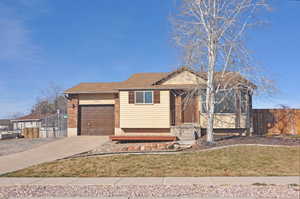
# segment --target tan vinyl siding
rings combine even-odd
[[[128,91],[120,91],[120,127],[123,128],[170,128],[170,116],[169,95],[169,91],[160,91],[160,104],[128,104]]]
[[[114,94],[110,93],[105,93],[101,94],[80,94],[79,97],[79,104],[82,105],[89,105],[106,104],[114,104],[115,102],[114,98]]]
[[[176,84],[196,84],[205,83],[205,80],[204,80],[196,75],[188,71],[183,71],[170,79],[164,82],[163,85]]]

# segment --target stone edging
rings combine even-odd
[[[105,156],[124,155],[146,155],[144,154],[150,155],[154,155],[159,154],[164,155],[171,154],[190,153],[182,149],[178,149],[180,150],[158,151],[154,151],[134,152],[101,152],[97,153],[89,154],[86,152],[63,158],[64,159],[76,158],[81,157],[101,156]],[[294,147],[300,146],[300,145],[291,146],[283,145],[276,145],[258,144],[235,144],[231,145],[228,145],[210,148],[198,150],[192,152],[201,152],[217,150],[227,148],[239,146],[253,146],[272,147],[287,147],[285,148]]]

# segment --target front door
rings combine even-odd
[[[195,114],[198,114],[197,98],[195,97],[188,99],[186,98],[188,97],[183,97],[182,104],[182,115],[183,123],[195,123],[197,122],[197,118],[196,120],[197,115]]]

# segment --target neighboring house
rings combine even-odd
[[[179,137],[177,129],[186,124],[192,124],[202,129],[206,129],[205,105],[205,96],[197,96],[196,94],[188,105],[184,105],[185,97],[185,91],[196,85],[201,84],[205,90],[206,86],[206,73],[197,73],[185,67],[183,67],[173,72],[167,73],[140,73],[134,74],[127,80],[122,82],[100,83],[81,83],[65,91],[66,96],[68,99],[68,136],[87,135],[109,135],[113,138],[126,139],[160,139]],[[245,130],[251,128],[251,116],[250,112],[252,103],[252,93],[241,89],[237,91],[239,98],[235,98],[224,100],[227,103],[231,103],[231,106],[222,107],[222,103],[216,107],[216,120],[214,128],[226,129],[230,129],[234,130],[238,129]],[[238,76],[237,81],[249,82],[236,73],[231,73]]]
[[[0,132],[3,131],[8,131],[12,129],[12,124],[10,120],[8,119],[0,119]]]
[[[13,126],[13,130],[16,132],[21,133],[24,128],[40,128],[42,125],[42,120],[45,116],[46,115],[36,114],[31,114],[12,120]]]
[[[17,133],[22,133],[24,128],[39,128],[39,136],[40,138],[47,137],[57,137],[66,136],[67,123],[67,119],[64,116],[64,114],[56,114],[58,113],[52,114],[51,113],[45,114],[39,114],[31,113],[31,114],[12,120],[13,128],[13,130]]]

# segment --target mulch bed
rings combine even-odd
[[[233,136],[229,137],[219,136],[215,136],[215,141],[213,145],[207,145],[205,137],[202,138],[196,141],[196,143],[192,145],[179,145],[174,142],[130,142],[124,143],[112,142],[110,141],[95,149],[86,153],[77,155],[75,156],[83,156],[112,154],[125,153],[132,153],[139,152],[137,153],[158,152],[163,152],[196,151],[200,151],[206,149],[210,149],[225,146],[248,144],[274,145],[291,146],[300,146],[300,138],[292,138],[285,136],[278,137],[272,136],[254,136],[250,137],[242,136]]]
[[[225,146],[243,144],[254,144],[269,145],[273,145],[294,146],[300,146],[300,136],[299,138],[295,138],[280,136],[281,137],[269,136],[250,136],[252,137],[246,136],[233,136],[231,137],[223,137],[217,138],[215,139],[215,143],[212,145],[207,145],[205,141],[205,138],[199,139],[197,142],[191,149],[187,149],[186,151],[193,150],[200,150],[218,147]]]

